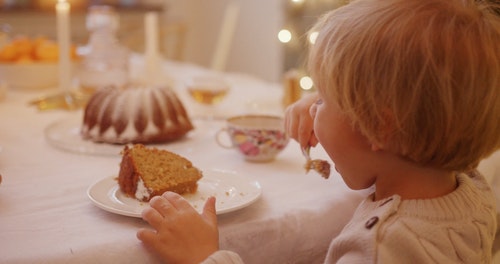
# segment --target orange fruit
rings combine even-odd
[[[17,36],[9,43],[0,48],[0,62],[30,63],[41,62],[57,62],[59,58],[59,48],[56,42],[44,36],[38,36],[33,38],[29,38],[25,36]],[[79,60],[79,57],[77,53],[77,49],[75,45],[70,45],[70,58],[74,61]]]
[[[10,43],[5,45],[0,49],[0,61],[5,62],[10,62],[14,61],[19,57],[17,48],[16,48],[14,44]]]
[[[23,54],[15,60],[15,63],[20,64],[31,64],[36,62],[34,58],[29,54]]]
[[[24,36],[19,36],[15,38],[10,42],[16,47],[19,57],[27,54],[31,54],[32,50],[33,50],[34,46],[32,42],[28,37]]]
[[[51,41],[45,41],[40,43],[36,46],[34,54],[35,54],[35,58],[40,61],[49,62],[54,62],[58,60],[59,56],[59,49],[56,43]]]

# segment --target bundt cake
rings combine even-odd
[[[124,87],[108,86],[100,89],[92,95],[85,108],[81,133],[82,137],[87,140],[116,144],[137,143],[157,143],[177,140],[194,128],[183,105],[174,92],[167,88],[142,85],[129,85]]]
[[[147,147],[141,144],[136,144],[130,147],[127,145],[123,148],[118,179],[120,190],[128,196],[135,198],[141,201],[148,201],[153,197],[162,194],[167,191],[172,191],[180,194],[196,192],[198,180],[202,178],[202,172],[192,165],[190,161],[179,155],[166,150],[162,150],[152,147]]]

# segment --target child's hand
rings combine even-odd
[[[291,138],[295,139],[299,143],[301,147],[313,146],[317,145],[318,141],[314,134],[313,128],[313,119],[310,114],[309,109],[318,98],[317,94],[310,94],[302,98],[286,108],[285,113],[285,127],[286,131]]]
[[[142,213],[142,218],[152,226],[155,230],[142,229],[137,232],[138,239],[142,241],[147,248],[159,256],[164,262],[173,263],[199,263],[218,250],[218,238],[217,219],[215,209],[215,197],[210,197],[205,204],[202,215],[200,214],[181,196],[172,192],[167,192],[161,196],[153,197],[150,201],[151,208],[145,209]]]

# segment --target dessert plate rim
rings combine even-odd
[[[216,213],[219,215],[235,211],[246,207],[252,204],[258,200],[262,193],[262,188],[259,182],[255,180],[242,175],[234,171],[223,170],[219,169],[211,169],[207,170],[203,170],[203,178],[199,180],[197,193],[182,195],[199,213],[203,209],[203,205],[209,196],[216,196]],[[143,210],[149,206],[147,202],[143,202],[127,196],[120,191],[116,176],[112,176],[98,180],[89,187],[86,194],[93,204],[102,209],[109,212],[121,215],[140,218]]]

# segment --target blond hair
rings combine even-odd
[[[328,100],[338,105],[352,121],[354,126],[373,143],[384,146],[402,156],[419,164],[452,171],[465,171],[475,168],[480,160],[500,148],[500,22],[493,6],[485,1],[459,0],[356,0],[325,15],[311,31],[320,31],[315,44],[310,47],[309,70],[316,86],[324,91]]]

